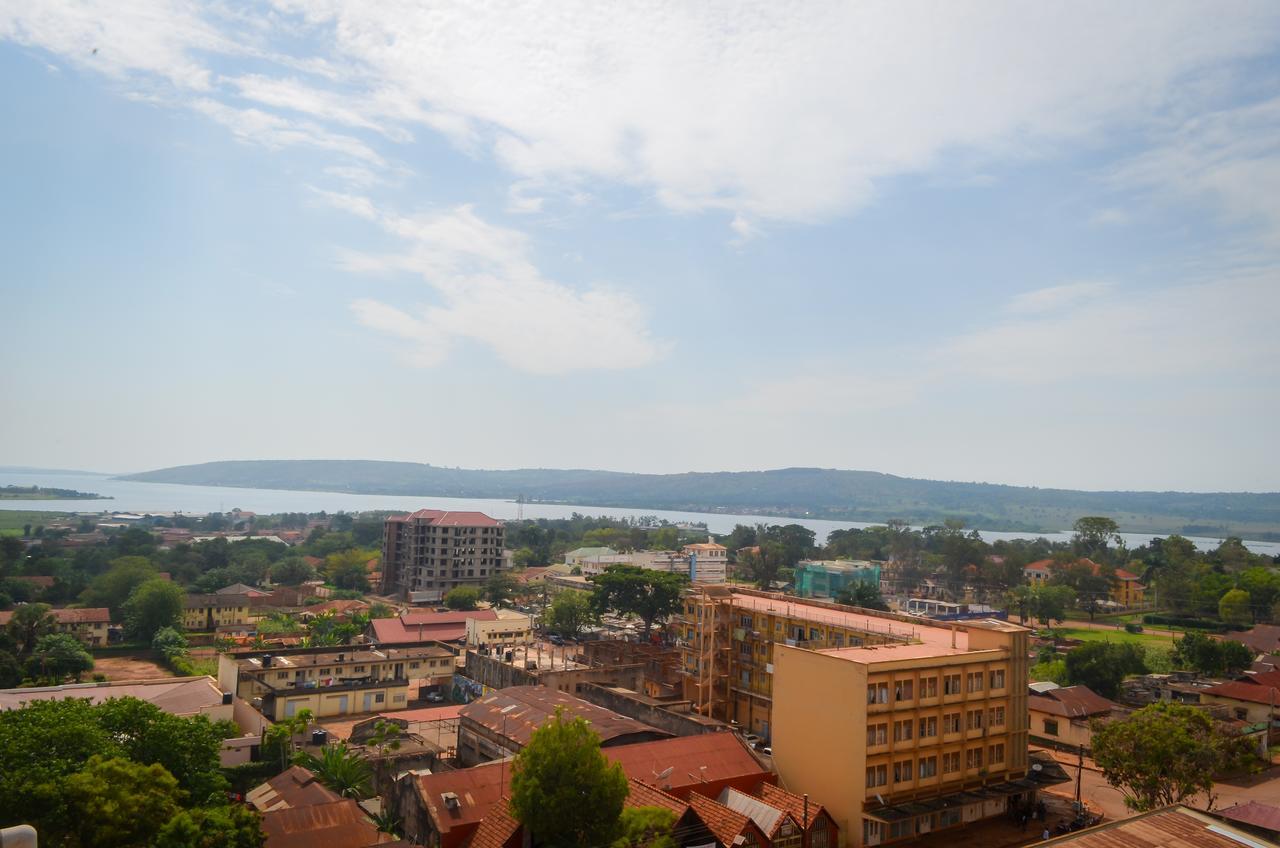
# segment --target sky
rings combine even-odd
[[[223,459],[368,458],[476,468],[571,467],[657,472],[820,466],[931,478],[1092,489],[1280,490],[1280,5],[1272,2],[640,2],[452,3],[277,0],[263,3],[26,0],[0,4],[0,359],[0,464],[127,471]]]

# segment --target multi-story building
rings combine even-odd
[[[808,598],[833,598],[858,583],[864,583],[879,592],[881,577],[880,564],[867,561],[835,560],[800,560],[794,568],[794,579],[797,595]]]
[[[774,762],[782,785],[796,792],[822,786],[824,803],[845,835],[846,846],[888,844],[1006,812],[1012,808],[1032,803],[1038,786],[1067,777],[1031,769],[1028,758],[1027,629],[1006,622],[991,620],[916,627],[909,640],[845,647],[779,643],[774,646],[772,722]]]
[[[696,586],[686,593],[682,612],[669,624],[681,650],[683,695],[704,715],[736,723],[767,739],[770,735],[773,685],[774,644],[779,643],[817,647],[840,647],[911,641],[922,624],[904,619],[878,616],[865,610],[824,602],[724,586]]]
[[[318,651],[307,649],[276,653],[219,654],[218,682],[221,687],[258,707],[267,718],[274,720],[290,717],[307,708],[317,717],[324,717],[406,709],[411,681],[422,687],[450,684],[455,664],[455,654],[442,645],[395,649],[339,648]]]
[[[439,602],[450,590],[463,585],[482,585],[494,574],[508,567],[504,553],[504,528],[501,522],[479,512],[458,512],[425,509],[406,515],[387,518],[384,527],[381,592],[421,603]]]
[[[228,594],[219,593],[186,595],[184,600],[183,627],[190,631],[211,631],[216,628],[237,625],[247,627],[266,617],[265,601],[270,601],[269,597],[257,591],[248,593]]]
[[[727,549],[709,538],[707,542],[684,545],[680,551],[668,550],[647,550],[619,553],[607,548],[580,548],[565,555],[565,563],[581,570],[581,574],[589,576],[602,573],[612,565],[631,565],[646,569],[686,575],[695,583],[726,583],[727,565]]]

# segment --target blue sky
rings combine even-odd
[[[0,139],[4,320],[0,463],[123,470],[232,458],[381,458],[473,467],[589,467],[662,472],[816,465],[941,478],[1076,488],[1280,489],[1277,402],[1280,216],[1280,7],[1268,3],[1034,4],[654,3],[456,4],[92,2],[34,3],[0,12]]]

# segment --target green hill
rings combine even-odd
[[[875,522],[899,517],[915,524],[938,523],[947,518],[959,518],[976,529],[1065,530],[1081,515],[1109,515],[1127,531],[1211,535],[1246,535],[1252,538],[1280,538],[1280,493],[1095,492],[914,479],[873,472],[810,468],[656,475],[589,470],[526,469],[512,470],[469,470],[414,463],[353,460],[268,460],[211,462],[127,475],[125,480],[219,486],[437,497],[513,499],[519,496],[538,502],[706,512],[743,513]]]

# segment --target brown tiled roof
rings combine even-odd
[[[511,813],[508,798],[502,797],[491,806],[467,844],[467,848],[506,848],[520,831],[521,826]]]
[[[1260,653],[1280,654],[1280,625],[1258,624],[1249,630],[1224,633],[1221,639],[1229,641],[1238,641]]]
[[[330,803],[276,810],[263,814],[261,827],[266,835],[266,848],[364,848],[390,841],[390,837],[380,833],[353,799],[343,799]]]
[[[251,790],[246,796],[246,800],[261,812],[330,803],[341,800],[341,796],[324,786],[312,772],[300,766],[295,765]]]
[[[755,793],[771,806],[788,812],[798,823],[804,817],[806,804],[803,796],[788,791],[772,784],[764,782]],[[810,828],[819,815],[825,810],[822,806],[810,798],[808,802],[808,818],[803,825],[806,830]]]
[[[730,809],[696,792],[689,794],[689,804],[705,825],[722,845],[732,846],[740,835],[754,830],[758,833],[757,844],[766,844],[767,840],[748,816]]]
[[[106,608],[60,608],[48,610],[59,624],[93,624],[97,623],[106,624],[110,622],[110,611]],[[7,625],[14,613],[14,609],[0,612],[0,625]]]
[[[270,596],[263,593],[254,592],[242,594],[187,594],[184,604],[186,609],[215,608],[256,607],[267,605],[263,602],[270,600]]]
[[[630,790],[625,802],[626,807],[659,807],[667,809],[674,813],[677,819],[682,816],[689,807],[688,803],[682,801],[650,784],[633,777],[629,779]]]
[[[1028,709],[1071,718],[1079,718],[1110,713],[1115,704],[1082,685],[1066,686],[1040,693],[1033,693],[1028,695]]]
[[[1280,832],[1280,807],[1253,801],[1214,811],[1215,814],[1232,821],[1250,825],[1268,830]]]
[[[1203,694],[1211,695],[1234,700],[1265,704],[1275,704],[1280,705],[1280,686],[1233,681],[1217,685],[1203,690]]]
[[[462,526],[466,527],[479,526],[495,527],[500,526],[500,522],[480,512],[458,511],[445,511],[429,509],[421,509],[407,515],[390,517],[388,521],[402,522],[412,520],[421,520],[436,526]]]
[[[1266,686],[1280,686],[1280,670],[1271,670],[1273,671],[1256,672],[1244,674],[1239,678],[1241,682]]]
[[[50,588],[54,583],[55,577],[44,575],[13,575],[10,579],[22,581],[41,588]]]
[[[606,745],[615,740],[645,741],[673,735],[630,718],[623,716],[559,690],[544,686],[517,686],[495,691],[463,707],[460,713],[462,720],[476,723],[496,734],[502,734],[520,746],[528,744],[533,733],[562,708],[569,719],[580,718],[585,719]]]
[[[1060,845],[1072,848],[1238,848],[1258,841],[1258,837],[1247,834],[1205,814],[1180,806],[1173,806],[1123,819],[1037,843],[1037,848],[1049,848]]]

